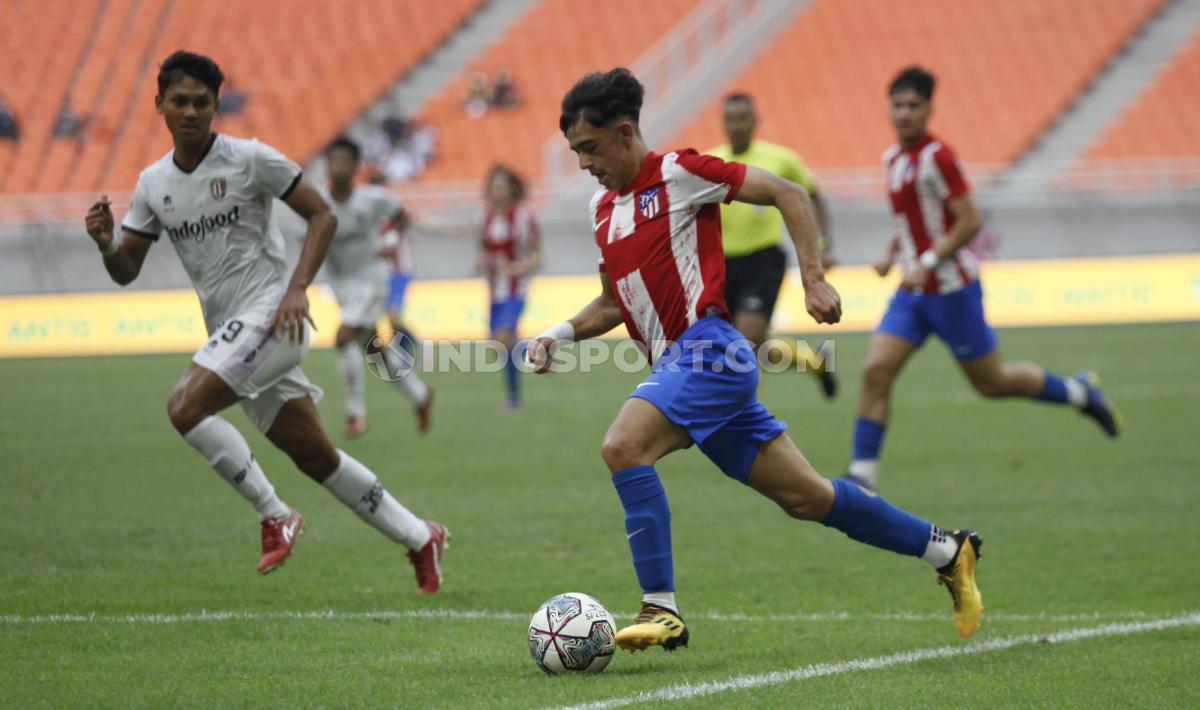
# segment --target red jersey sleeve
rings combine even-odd
[[[945,189],[942,198],[947,200],[969,192],[969,185],[959,162],[952,150],[944,145],[934,153],[934,162],[944,181]]]
[[[745,178],[746,172],[746,165],[734,162],[728,162],[712,156],[699,154],[693,148],[676,152],[675,164],[693,179],[685,180],[689,184],[692,204],[704,204],[720,202],[728,203],[734,200]]]

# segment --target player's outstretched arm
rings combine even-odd
[[[624,321],[607,273],[601,273],[602,293],[582,309],[572,318],[552,328],[530,341],[527,351],[527,360],[534,372],[540,374],[548,371],[553,363],[551,356],[553,347],[558,343],[582,340],[600,336],[618,326]]]
[[[132,282],[139,274],[153,240],[135,234],[125,233],[119,238],[114,235],[115,221],[111,211],[111,204],[106,194],[91,206],[85,218],[85,225],[87,232],[96,243],[102,254],[105,267],[113,281],[122,286]]]
[[[840,296],[825,280],[819,236],[811,200],[805,190],[800,186],[764,170],[747,165],[745,178],[734,200],[753,204],[773,206],[780,210],[789,233],[795,245],[806,296],[806,308],[817,323],[837,323],[841,316]]]
[[[286,203],[307,222],[307,229],[297,265],[271,324],[280,335],[284,335],[294,342],[298,342],[302,336],[304,319],[317,328],[311,318],[306,290],[313,281],[324,259],[336,228],[337,221],[329,206],[312,185],[302,180],[287,198]]]

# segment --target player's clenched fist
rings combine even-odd
[[[86,232],[91,236],[101,250],[106,249],[112,241],[115,223],[111,208],[111,204],[106,194],[102,195],[100,200],[94,203],[89,210],[85,219]]]
[[[833,324],[840,321],[842,311],[840,297],[834,288],[826,282],[823,281],[813,287],[806,290],[805,298],[807,311],[817,323]]]
[[[545,373],[549,370],[553,363],[550,350],[555,344],[555,340],[550,338],[540,337],[529,341],[526,353],[526,360],[527,364],[534,373],[539,374]]]

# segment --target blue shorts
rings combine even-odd
[[[920,294],[902,290],[896,292],[875,332],[891,334],[922,345],[930,333],[936,333],[959,361],[967,361],[988,355],[995,349],[997,342],[995,333],[985,320],[980,282],[976,281],[955,292],[946,294]]]
[[[412,278],[411,272],[396,272],[391,274],[389,293],[387,301],[387,308],[388,312],[400,310],[403,306],[406,289]]]
[[[490,329],[492,333],[502,329],[516,330],[519,319],[525,305],[525,299],[521,297],[512,297],[503,301],[493,301],[490,310]]]
[[[653,364],[651,373],[629,396],[649,401],[672,422],[684,428],[703,453],[731,478],[746,483],[752,465],[762,445],[774,439],[786,430],[786,424],[779,421],[756,399],[759,376],[757,359],[750,343],[724,319],[710,316],[695,323]]]

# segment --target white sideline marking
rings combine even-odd
[[[1171,628],[1200,625],[1200,613],[1193,612],[1149,621],[1111,624],[1093,627],[1079,628],[1044,634],[1034,634],[1000,638],[963,645],[918,649],[887,655],[833,663],[814,664],[787,671],[733,677],[725,680],[696,683],[686,683],[633,695],[567,707],[573,710],[603,710],[639,703],[680,700],[715,694],[728,690],[743,690],[852,672],[872,670],[933,660],[999,651],[1027,645],[1071,642],[1095,638],[1165,630]]]
[[[71,613],[40,615],[0,615],[0,623],[18,625],[78,623],[141,624],[168,624],[235,621],[288,620],[368,620],[435,619],[500,621],[528,620],[530,613],[483,610],[418,609],[414,610],[349,611],[326,610],[306,611],[202,611],[176,614],[164,613],[143,613],[108,615],[94,613]],[[686,618],[720,622],[766,623],[893,621],[926,622],[949,622],[949,613],[924,613],[906,612],[886,613],[820,612],[770,615],[730,614],[710,611],[690,614]],[[1034,621],[1057,622],[1094,621],[1121,619],[1154,619],[1153,615],[1143,611],[1115,611],[1056,614],[1010,614],[990,612],[985,615],[985,622],[1023,622]],[[630,613],[618,616],[634,616]]]

